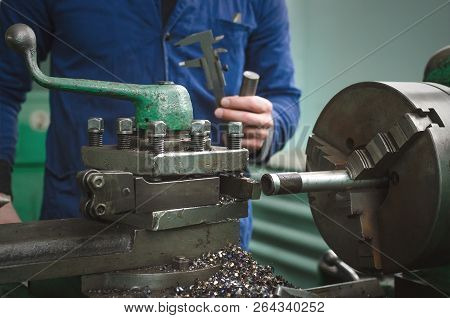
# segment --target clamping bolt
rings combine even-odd
[[[166,124],[162,121],[153,121],[149,123],[148,131],[149,141],[149,150],[153,152],[156,155],[163,154],[164,152],[164,139],[166,135]]]
[[[191,124],[191,129],[190,133],[191,139],[191,149],[196,152],[200,152],[205,150],[205,147],[208,140],[209,135],[211,131],[211,125],[210,121],[206,120],[194,120]]]
[[[242,148],[242,139],[244,135],[243,132],[243,126],[242,122],[230,122],[228,123],[227,132],[227,145],[228,149],[233,150],[237,150]]]
[[[88,132],[89,146],[94,147],[102,147],[103,145],[104,122],[102,118],[89,118],[88,121]]]
[[[133,131],[133,122],[131,118],[118,118],[116,121],[116,130],[118,141],[117,145],[118,149],[122,150],[127,149],[131,149],[131,142]]]
[[[135,117],[134,116],[129,118],[132,120],[132,129],[133,131],[131,139],[131,148],[136,149],[138,146],[138,136]]]

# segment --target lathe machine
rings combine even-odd
[[[249,156],[248,150],[241,147],[243,132],[242,122],[234,122],[226,124],[227,147],[212,146],[210,138],[211,124],[206,120],[193,120],[193,111],[189,94],[184,87],[168,82],[162,82],[155,85],[137,85],[86,80],[48,77],[41,72],[37,64],[35,34],[27,25],[17,24],[7,30],[6,39],[8,45],[22,55],[34,80],[43,87],[129,100],[136,106],[135,118],[117,118],[117,145],[103,145],[104,122],[102,118],[91,118],[87,123],[89,144],[81,149],[84,165],[90,169],[78,173],[78,180],[84,196],[80,207],[85,219],[59,220],[3,225],[0,232],[0,283],[18,282],[110,272],[99,276],[85,276],[84,283],[92,288],[106,285],[117,278],[123,288],[123,275],[128,275],[126,287],[135,286],[136,276],[154,289],[162,289],[210,275],[213,269],[186,271],[186,261],[239,242],[239,219],[247,216],[248,199],[258,199],[261,192],[259,183],[244,176]],[[155,273],[150,270],[143,273],[121,273],[114,276],[113,271],[165,265],[174,264],[183,271],[172,273]]]
[[[0,226],[0,284],[76,276],[81,277],[83,291],[102,288],[127,288],[147,286],[153,290],[160,290],[205,279],[220,269],[216,267],[191,268],[188,261],[207,253],[214,253],[239,242],[239,218],[247,216],[248,200],[260,198],[260,183],[245,176],[249,154],[240,144],[243,133],[241,122],[228,123],[224,132],[227,136],[227,147],[212,146],[210,138],[211,124],[205,120],[193,120],[191,100],[185,87],[162,81],[156,85],[140,85],[48,77],[41,72],[37,64],[36,41],[33,31],[22,23],[7,29],[6,42],[23,56],[34,81],[47,88],[124,99],[133,102],[136,107],[135,118],[117,118],[117,145],[103,145],[104,124],[102,118],[90,118],[88,124],[89,144],[81,149],[84,164],[90,169],[79,173],[78,180],[84,195],[80,207],[85,219],[44,221]],[[265,175],[261,181],[264,193],[268,195],[308,192],[314,219],[325,240],[337,255],[356,270],[372,274],[391,273],[449,263],[450,256],[450,88],[432,83],[371,83],[354,84],[335,96],[324,109],[317,122],[307,147],[308,171]],[[281,296],[308,296],[320,294],[318,290],[312,293],[281,287],[276,293]],[[166,272],[160,270],[161,266],[171,266],[175,270]]]

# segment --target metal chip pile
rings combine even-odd
[[[196,259],[190,260],[188,270],[194,270],[208,268],[214,266],[220,266],[218,272],[206,280],[193,282],[195,284],[188,286],[179,286],[161,291],[157,290],[151,291],[148,287],[134,288],[128,290],[116,289],[109,289],[89,290],[89,297],[188,297],[199,298],[204,297],[208,298],[215,297],[247,297],[258,298],[263,297],[267,298],[271,297],[275,297],[275,291],[278,285],[290,287],[294,287],[281,277],[274,275],[272,267],[260,265],[252,258],[250,253],[244,251],[239,247],[235,245],[231,245],[226,248],[214,253],[207,253]],[[178,270],[171,264],[163,266],[144,268],[135,271],[140,272],[144,272],[150,269],[153,271],[156,269],[161,272],[170,272]]]
[[[199,281],[188,287],[179,286],[175,288],[175,297],[273,297],[277,286],[281,285],[291,287],[293,286],[280,276],[275,276],[271,266],[266,266],[258,265],[248,252],[244,251],[239,246],[230,246],[224,250],[214,253],[209,253],[198,259],[193,261],[193,266],[198,266],[198,262],[205,266],[219,264],[221,264],[221,270],[205,281]],[[171,297],[171,295],[166,296]]]

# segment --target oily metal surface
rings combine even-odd
[[[381,287],[377,278],[369,278],[367,279],[361,279],[354,281],[349,281],[341,283],[305,289],[300,289],[281,286],[277,287],[276,296],[284,298],[312,298],[316,297],[323,298],[375,298],[384,297],[385,293]]]
[[[103,223],[78,219],[66,219],[68,220],[30,222],[18,224],[6,224],[0,226],[0,268],[12,265],[16,265],[51,261],[62,257],[67,253],[86,241],[86,239],[98,233],[95,239],[85,243],[83,247],[75,250],[70,254],[69,258],[95,256],[112,254],[117,253],[127,253],[131,251],[133,243],[133,230],[129,226],[123,225],[115,225],[105,230],[106,225]]]
[[[156,211],[149,213],[132,213],[121,219],[121,223],[144,227],[146,229],[154,231],[159,231],[201,224],[205,224],[223,222],[233,219],[239,220],[238,219],[247,217],[248,213],[248,201],[238,201],[224,204],[176,209]]]
[[[216,251],[231,243],[237,243],[239,239],[239,221],[231,221],[222,223],[198,225],[177,229],[155,232],[145,230],[121,224],[116,229],[112,228],[109,234],[108,224],[85,220],[57,220],[41,222],[36,222],[31,225],[34,229],[30,232],[30,225],[26,223],[0,226],[0,283],[19,282],[30,280],[64,277],[138,268],[146,266],[153,266],[166,264],[172,262],[173,257],[180,255],[190,258],[197,257],[208,251]],[[70,245],[65,243],[73,241],[79,243],[74,251],[74,243]],[[40,243],[40,248],[36,249],[33,245],[35,241]],[[109,246],[109,250],[104,248]]]
[[[337,298],[377,298],[384,297],[385,293],[381,287],[377,278],[369,278],[356,281],[346,282],[334,285],[330,285],[307,289],[306,291],[310,292],[318,297]]]
[[[148,182],[141,178],[136,178],[135,182],[136,186],[136,213],[141,213],[165,210],[170,210],[180,208],[186,208],[200,206],[213,205],[219,202],[219,177],[203,177],[205,178],[178,180],[163,182]],[[158,194],[155,199],[150,200],[148,199]]]
[[[84,194],[81,206],[83,214],[91,218],[111,221],[122,217],[124,213],[132,211],[137,214],[147,213],[147,218],[152,216],[151,212],[212,205],[219,204],[219,177],[192,178],[188,179],[156,182],[148,182],[142,177],[135,177],[130,172],[116,171],[99,171],[91,169],[78,173],[77,178]],[[98,209],[103,206],[103,210]]]
[[[220,193],[240,200],[251,200],[249,199],[258,200],[261,195],[261,186],[259,182],[255,180],[249,178],[243,177],[238,177],[231,175],[220,175]]]
[[[310,139],[307,150],[309,171],[317,171],[340,167],[345,164],[345,160],[354,149],[364,146],[379,132],[386,132],[406,113],[421,113],[431,118],[433,123],[413,141],[389,169],[390,173],[395,173],[396,179],[383,194],[383,190],[367,190],[354,193],[327,192],[310,194],[311,204],[314,218],[324,238],[331,248],[346,262],[354,268],[367,271],[380,270],[387,272],[404,270],[403,266],[414,267],[429,265],[434,262],[447,262],[450,249],[450,235],[446,224],[450,224],[450,185],[449,181],[450,143],[450,96],[446,87],[421,83],[360,83],[346,88],[332,99],[321,114],[313,130],[314,138]],[[367,244],[374,245],[382,254],[370,248]],[[317,146],[317,140],[325,141],[324,146]]]
[[[161,155],[155,156],[145,151],[125,150],[117,150],[115,146],[91,147],[86,146],[81,149],[83,162],[88,167],[103,170],[117,170],[129,172],[139,175],[151,176],[155,177],[162,176],[192,175],[195,174],[213,174],[223,172],[242,171],[246,169],[248,161],[248,149],[230,150],[223,147],[212,147],[211,151],[195,152],[179,152],[165,153]]]
[[[120,271],[107,273],[87,275],[82,277],[82,292],[86,295],[92,297],[108,295],[108,290],[111,294],[116,290],[146,290],[154,295],[156,291],[161,291],[169,288],[173,288],[179,285],[191,285],[197,280],[205,280],[214,274],[219,270],[219,266],[210,266],[203,268],[195,269],[184,271],[166,271],[160,268],[155,268],[147,270],[137,271]]]

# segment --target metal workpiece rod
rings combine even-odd
[[[345,191],[355,189],[360,189],[387,186],[388,182],[388,178],[382,178],[362,180],[353,180],[349,175],[346,170],[338,170],[334,171],[300,172],[293,172],[262,175],[261,182],[262,189],[265,195],[272,195],[291,194],[307,192],[334,191]]]
[[[240,122],[229,122],[226,127],[227,139],[227,148],[231,150],[236,150],[242,148],[242,138],[244,137],[243,128],[243,124]],[[260,76],[256,73],[251,71],[245,71],[243,74],[243,78],[240,90],[239,96],[255,96]]]
[[[260,77],[257,73],[250,71],[245,71],[243,74],[243,78],[240,90],[240,92],[239,96],[255,96],[256,94],[257,89]]]

